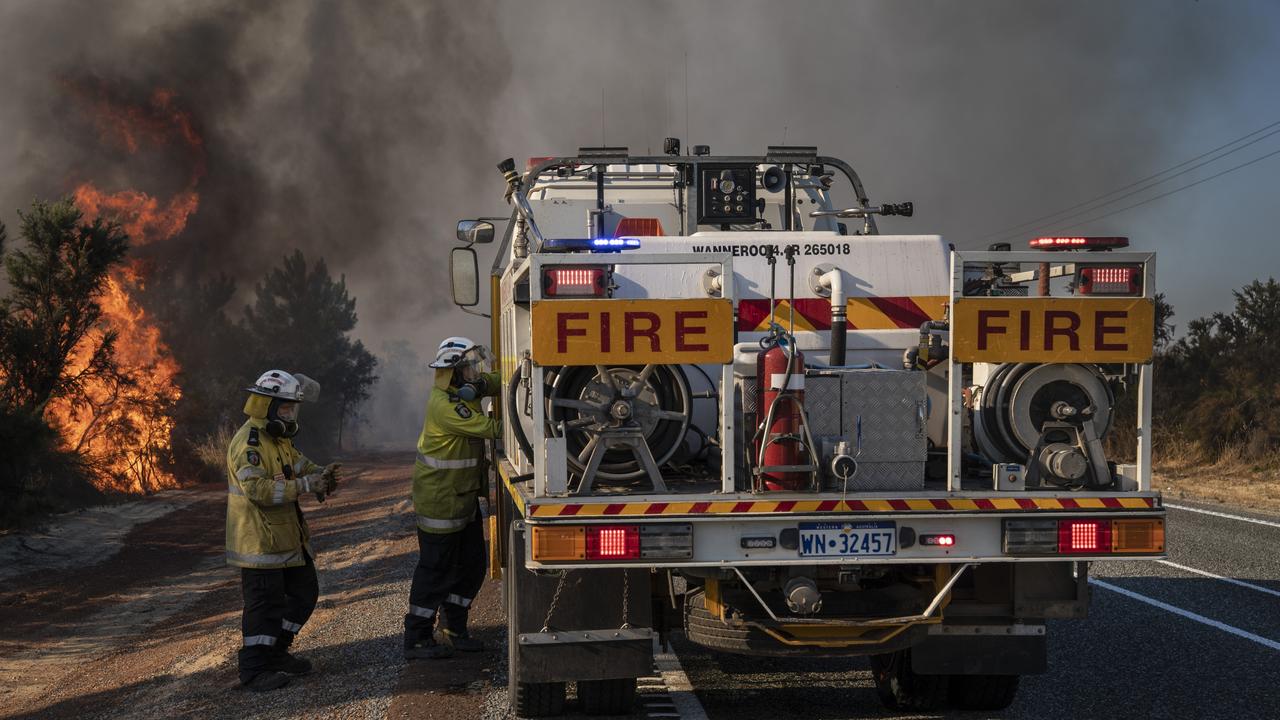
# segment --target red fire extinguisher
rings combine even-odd
[[[772,470],[766,469],[787,466],[800,466],[808,461],[803,457],[805,444],[801,438],[805,368],[803,354],[795,347],[790,352],[780,343],[758,353],[757,376],[759,396],[762,400],[759,412],[760,423],[768,425],[757,438],[756,451],[761,466],[760,479],[768,491],[799,491],[805,488],[808,473],[802,471]]]

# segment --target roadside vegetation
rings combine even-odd
[[[0,223],[0,251],[6,280],[0,302],[0,529],[47,512],[106,500],[125,492],[148,492],[167,485],[222,479],[226,438],[241,421],[245,387],[267,368],[303,371],[323,385],[321,401],[304,409],[307,452],[320,459],[340,451],[376,379],[376,360],[351,334],[357,323],[356,300],[349,295],[343,277],[333,278],[322,258],[310,263],[300,250],[282,259],[252,287],[252,303],[239,311],[232,306],[241,289],[235,280],[224,276],[193,283],[128,262],[129,239],[119,223],[102,219],[88,221],[69,198],[55,202],[35,201],[20,217],[19,240],[11,241]],[[148,339],[152,352],[144,362],[130,346]],[[123,303],[129,323],[120,322],[120,309],[103,311],[108,299]],[[170,369],[158,375],[158,361]]]
[[[1156,357],[1154,396],[1155,421],[1154,462],[1161,488],[1183,496],[1280,509],[1280,365],[1280,283],[1273,279],[1255,281],[1233,292],[1234,309],[1191,321],[1180,339],[1162,344]]]

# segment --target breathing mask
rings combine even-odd
[[[292,438],[299,432],[299,425],[297,421],[300,403],[273,398],[268,407],[265,430],[273,437],[280,438]]]

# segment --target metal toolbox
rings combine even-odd
[[[919,490],[924,488],[927,448],[927,402],[925,373],[899,370],[831,368],[807,371],[805,383],[805,405],[814,441],[822,447],[823,464],[827,482],[840,482],[829,473],[831,453],[837,441],[844,440],[856,455],[857,471],[848,481],[847,489],[864,491]]]

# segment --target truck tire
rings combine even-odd
[[[589,715],[622,715],[629,714],[634,706],[636,691],[636,678],[623,678],[588,681],[581,681],[577,683],[578,696],[582,711]]]
[[[1012,702],[1016,694],[1020,676],[1014,675],[951,675],[950,680],[950,703],[958,709],[992,711],[1006,709]]]
[[[886,708],[897,710],[933,711],[939,708],[948,701],[948,675],[920,675],[912,669],[910,649],[870,656],[871,669],[879,698]]]
[[[542,683],[533,683],[513,682],[511,688],[511,705],[518,718],[533,718],[559,716],[563,714],[566,695],[566,684],[562,682]]]
[[[705,592],[697,591],[685,597],[685,615],[684,622],[687,639],[702,646],[721,651],[756,656],[807,656],[815,654],[809,648],[786,646],[756,628],[739,628],[726,624],[706,610]]]

